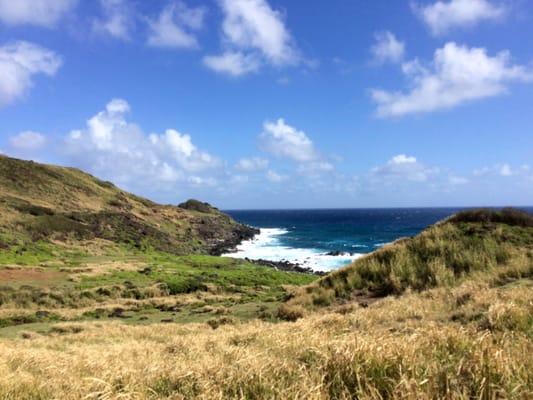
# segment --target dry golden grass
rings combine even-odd
[[[313,314],[294,323],[273,324],[257,321],[234,324],[231,320],[214,330],[207,324],[128,326],[117,323],[91,323],[59,324],[47,335],[26,333],[16,340],[0,340],[0,399],[154,399],[158,398],[241,399],[361,399],[506,398],[527,399],[533,397],[533,346],[531,341],[533,313],[532,281],[523,280],[497,289],[486,282],[469,281],[453,289],[439,288],[420,293],[407,293],[398,298],[388,297],[362,309],[356,306],[332,308],[325,312]]]

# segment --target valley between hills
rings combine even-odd
[[[193,199],[177,206],[156,204],[75,169],[41,164],[0,156],[0,399],[219,399],[230,398],[253,399],[364,399],[503,398],[526,399],[533,395],[533,215],[513,209],[463,211],[428,228],[415,237],[401,239],[324,276],[280,270],[218,255],[258,233],[207,204]]]

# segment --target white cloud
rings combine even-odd
[[[269,161],[266,159],[258,157],[251,158],[243,158],[239,160],[235,166],[235,170],[246,172],[252,172],[265,169],[269,166]]]
[[[372,176],[381,178],[398,180],[404,180],[416,182],[426,182],[431,177],[439,173],[439,169],[428,167],[421,163],[414,157],[403,154],[400,154],[393,157],[384,165],[373,168],[371,171]]]
[[[189,8],[184,2],[173,2],[166,6],[156,20],[148,20],[149,30],[148,45],[156,47],[183,48],[197,48],[198,44],[197,40],[193,32],[200,30],[203,26],[204,18],[206,11],[205,7]]]
[[[108,35],[121,40],[130,40],[130,32],[134,23],[132,13],[130,6],[126,0],[100,0],[100,2],[104,18],[93,20],[93,28],[95,32]]]
[[[76,6],[78,0],[0,0],[0,21],[5,24],[13,26],[18,25],[33,25],[45,27],[53,27],[62,17]]]
[[[513,175],[513,172],[510,167],[509,164],[504,164],[499,168],[499,172],[501,176],[509,176]]]
[[[375,34],[376,43],[371,48],[371,53],[372,53],[374,62],[381,64],[388,62],[397,63],[403,60],[405,52],[405,46],[404,42],[398,40],[393,33],[386,31],[384,32],[380,32]]]
[[[279,174],[276,172],[272,170],[268,170],[266,174],[266,177],[268,181],[275,183],[279,183],[284,181],[288,179],[288,177],[284,175]]]
[[[491,167],[485,167],[478,169],[474,170],[474,175],[476,176],[499,175],[497,176],[508,177],[528,173],[530,170],[530,166],[526,164],[519,167],[513,167],[507,163],[501,163],[495,165]]]
[[[450,175],[448,180],[451,185],[463,185],[469,183],[469,179],[460,176]]]
[[[320,161],[314,161],[302,164],[299,166],[298,171],[301,174],[311,176],[318,176],[322,173],[335,171],[335,166],[331,163],[327,161],[322,160]]]
[[[217,180],[211,177],[205,178],[197,176],[191,176],[186,180],[194,186],[204,186],[213,187],[217,185]]]
[[[25,42],[16,42],[0,47],[0,106],[10,103],[23,96],[33,86],[33,76],[40,74],[51,76],[55,75],[62,63],[61,58],[52,51],[31,43]]]
[[[505,12],[503,6],[497,5],[487,0],[452,0],[448,1],[438,1],[433,4],[425,6],[414,5],[415,12],[421,17],[431,30],[434,35],[439,35],[447,32],[456,27],[472,26],[483,20],[494,20],[503,16]]]
[[[204,57],[204,63],[217,72],[228,73],[232,75],[240,75],[257,70],[261,64],[265,62],[277,66],[294,65],[300,63],[300,57],[290,33],[286,27],[281,14],[272,8],[266,0],[218,0],[224,14],[224,19],[222,27],[223,43],[226,49],[222,55]]]
[[[227,74],[234,76],[240,76],[248,73],[257,71],[260,67],[260,61],[255,54],[246,54],[239,52],[226,52],[220,55],[206,56],[203,59],[204,64],[215,72]]]
[[[372,97],[378,106],[377,114],[382,117],[399,116],[412,113],[420,113],[450,108],[469,101],[498,95],[506,92],[508,82],[529,81],[533,78],[532,71],[522,66],[511,64],[509,52],[503,51],[492,57],[488,55],[484,48],[469,48],[465,46],[460,46],[453,42],[449,42],[442,48],[435,50],[433,64],[427,68],[417,60],[402,64],[403,72],[409,81],[410,91],[406,92],[389,92],[381,90],[372,90]]]
[[[25,152],[30,151],[35,151],[41,149],[46,143],[46,137],[42,134],[37,132],[31,131],[24,131],[14,136],[9,139],[9,143],[12,148],[17,151],[21,151]]]
[[[190,135],[181,133],[174,129],[168,129],[162,134],[153,133],[148,135],[137,125],[128,121],[129,105],[125,100],[115,99],[108,103],[105,109],[88,120],[86,128],[71,131],[66,140],[67,155],[72,159],[73,163],[99,175],[125,184],[142,185],[147,187],[158,182],[174,183],[179,182],[191,184],[197,186],[202,185],[213,186],[217,181],[208,173],[221,168],[221,162],[214,156],[197,148],[194,144]],[[209,175],[200,175],[205,172]]]
[[[263,131],[260,135],[260,139],[264,150],[276,156],[288,158],[298,162],[308,162],[316,160],[319,157],[313,143],[304,132],[297,129],[285,123],[284,119],[279,118],[276,122],[266,121],[263,126]]]

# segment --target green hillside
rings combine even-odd
[[[109,182],[102,181],[77,169],[47,165],[0,156],[0,247],[5,248],[28,248],[35,243],[44,242],[70,246],[81,246],[101,247],[111,243],[127,244],[139,249],[151,248],[175,254],[216,254],[225,248],[253,235],[255,231],[235,222],[228,216],[207,204],[191,200],[179,207],[159,204],[124,191]]]
[[[414,238],[401,239],[359,259],[347,267],[331,273],[311,285],[298,291],[288,303],[306,308],[318,308],[351,301],[357,301],[365,304],[389,295],[399,295],[409,290],[420,291],[437,287],[451,287],[469,278],[481,277],[492,280],[497,284],[524,278],[533,278],[533,216],[525,212],[512,209],[506,209],[499,211],[489,210],[464,211],[428,228]]]

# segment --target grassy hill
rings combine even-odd
[[[257,266],[245,261],[211,256],[253,234],[255,230],[240,224],[206,203],[191,199],[177,206],[160,205],[129,193],[76,169],[46,165],[0,156],[0,337],[13,337],[24,331],[47,333],[58,322],[116,321],[133,324],[208,322],[215,325],[229,321],[255,318],[274,319],[275,310],[286,296],[285,285],[305,285],[317,278],[313,275],[280,272],[271,268]]]
[[[420,291],[437,287],[450,287],[472,277],[481,276],[492,279],[496,285],[519,279],[533,277],[533,216],[525,212],[509,209],[498,211],[488,210],[464,211],[442,222],[430,227],[414,238],[401,239],[357,260],[349,266],[329,274],[311,285],[297,291],[288,303],[298,315],[305,309],[318,308],[353,301],[367,303],[389,295],[399,295],[409,290]],[[303,309],[297,310],[298,305]]]
[[[124,192],[79,171],[1,158],[0,340],[0,398],[5,399],[349,399],[531,399],[533,392],[533,216],[513,210],[464,212],[431,227],[415,237],[400,240],[362,258],[347,267],[318,279],[313,275],[283,272],[242,261],[207,255],[244,233],[241,226],[203,202],[189,201],[177,207],[157,205]]]
[[[193,200],[183,203],[181,207],[161,205],[121,190],[109,182],[102,181],[77,169],[47,165],[0,156],[0,248],[16,248],[30,253],[32,244],[42,242],[61,244],[68,247],[90,244],[93,248],[113,244],[127,244],[139,249],[152,249],[177,254],[216,254],[222,249],[254,234],[254,230],[235,222],[228,216],[207,204]]]

